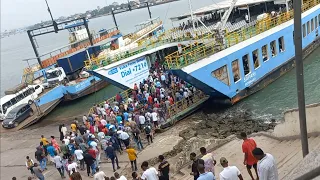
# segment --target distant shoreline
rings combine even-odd
[[[169,3],[177,1],[181,1],[179,0],[167,0],[169,1],[165,1],[153,4],[154,5],[149,5],[149,7],[156,6]],[[118,10],[114,10],[114,14],[120,14],[131,10],[128,9],[124,9],[126,10],[120,9]],[[105,16],[111,15],[111,12],[106,14],[96,16],[89,19],[93,19]],[[147,6],[142,6],[144,7],[132,8],[131,12],[132,11],[139,9],[147,8]]]

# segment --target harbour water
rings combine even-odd
[[[265,119],[275,118],[280,119],[284,110],[297,107],[295,71],[294,69],[261,91],[245,99],[229,109],[235,111],[243,109],[247,109],[251,111],[258,117]],[[22,74],[22,69],[28,65],[22,59],[35,57],[26,33],[1,39],[1,97],[6,89],[20,82],[20,78]],[[116,94],[120,89],[112,85],[110,85],[98,92],[73,102],[67,104],[63,104],[59,106],[42,121],[53,121],[58,118],[66,118],[84,114],[95,103],[100,102]],[[305,74],[306,104],[311,103],[320,102],[320,79],[318,75],[318,70],[320,67],[320,47],[305,60]],[[188,11],[189,8],[187,0],[182,0],[171,3],[151,7],[152,17],[160,17],[167,29],[172,27],[172,23],[169,18],[173,16],[182,14]],[[116,17],[122,33],[126,34],[135,30],[135,25],[148,19],[148,13],[146,9],[139,9],[134,11],[117,14]],[[68,31],[62,31],[57,34],[51,34],[37,38],[40,54],[44,53],[68,43]],[[114,26],[113,21],[111,16],[106,16],[94,19],[91,19],[89,23],[89,29],[97,31],[102,28],[110,28]],[[213,3],[216,1],[210,0],[193,0],[193,10]],[[34,59],[30,64],[37,63]]]

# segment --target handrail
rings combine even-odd
[[[200,46],[190,51],[185,51],[190,49],[190,47],[185,47],[182,51],[177,51],[165,57],[169,69],[176,68],[180,68],[191,64],[211,55],[222,50],[244,41],[252,37],[257,35],[292,19],[293,19],[293,9],[288,12],[282,13],[278,16],[274,17],[268,17],[262,20],[258,21],[254,25],[237,30],[230,33],[226,33],[226,37],[217,37],[213,39],[213,41]],[[320,0],[310,0],[302,5],[302,13],[308,10],[316,5],[320,3]]]
[[[294,180],[311,180],[319,176],[320,176],[320,166],[318,166],[318,167],[312,170],[297,178]]]
[[[117,54],[111,57],[107,57],[107,55],[99,56],[90,60],[88,60],[84,61],[86,68],[89,69],[94,70],[102,66],[106,66],[113,63],[124,59],[138,54],[157,47],[173,42],[179,42],[193,40],[199,40],[199,39],[203,40],[208,38],[212,38],[212,35],[207,35],[209,36],[201,37],[204,35],[197,35],[197,33],[195,37],[194,37],[190,35],[188,37],[187,35],[180,38],[172,39],[166,39],[164,35],[162,35],[155,40],[148,39],[142,41],[138,41],[138,48],[141,48],[140,49],[130,52],[129,51],[122,53]]]

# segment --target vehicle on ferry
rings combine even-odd
[[[38,96],[43,92],[44,88],[42,85],[29,85],[21,84],[16,87],[5,91],[5,96],[1,97],[0,116],[0,120],[4,120],[7,116],[10,111],[15,108],[23,104],[29,104],[31,105]]]
[[[10,111],[9,112],[6,117],[3,121],[2,123],[2,127],[7,128],[12,128],[16,127],[22,122],[29,117],[33,115],[33,110],[29,104],[21,104],[14,108]]]

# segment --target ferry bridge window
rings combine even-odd
[[[227,68],[227,66],[225,65],[217,69],[212,72],[212,76],[216,78],[221,81],[227,85],[230,85],[228,73]]]
[[[272,41],[270,44],[272,55],[272,57],[275,57],[277,54],[276,41]]]
[[[12,105],[16,104],[17,102],[18,101],[14,98],[13,98],[10,100]]]
[[[259,67],[260,66],[259,57],[259,53],[258,49],[257,49],[253,51],[252,54],[254,66],[255,69]]]
[[[319,17],[315,16],[315,28],[319,27],[318,26],[318,18]]]
[[[278,39],[279,47],[280,52],[281,52],[285,51],[284,38],[283,36]]]
[[[232,63],[232,69],[234,82],[236,82],[241,79],[240,76],[239,64],[239,60],[237,59],[238,60],[234,60]]]
[[[246,75],[250,73],[250,69],[249,56],[248,54],[247,54],[243,56],[242,59],[243,64],[244,74]]]
[[[311,33],[314,29],[314,19],[311,19]]]
[[[262,53],[263,61],[267,61],[269,58],[268,49],[268,45],[267,44],[263,46],[262,49]]]
[[[318,23],[320,27],[320,15],[318,15]]]
[[[308,21],[307,24],[307,34],[310,34],[310,21]]]
[[[304,23],[302,28],[303,32],[303,37],[306,37],[306,27]]]

